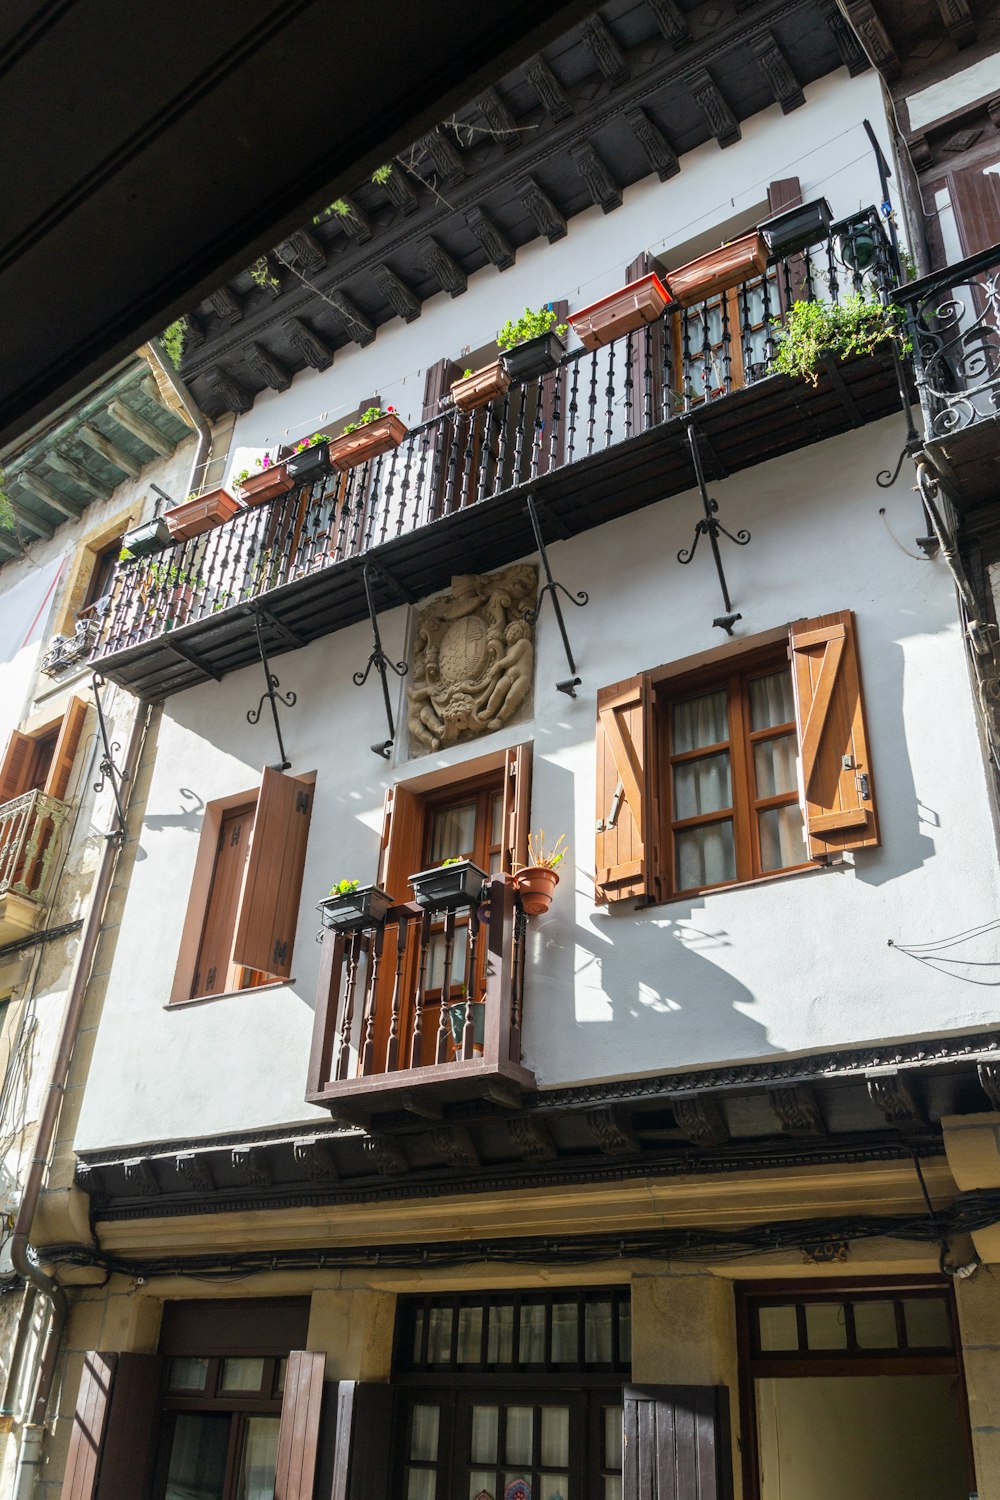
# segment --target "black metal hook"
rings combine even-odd
[[[589,594],[580,590],[574,595],[562,584],[553,578],[550,566],[533,495],[529,493],[525,499],[534,534],[537,550],[540,556],[547,581],[539,591],[536,607],[532,610],[525,611],[524,617],[530,623],[534,623],[538,618],[544,597],[550,594],[571,675],[570,677],[556,683],[557,689],[571,697],[576,698],[575,688],[581,683],[575,663],[558,597],[560,591],[574,606],[583,607],[589,602]]]
[[[382,645],[372,589],[372,567],[366,561],[362,573],[373,636],[373,647],[364,669],[353,674],[353,682],[360,687],[366,683],[372,669],[376,669],[380,676],[385,710],[389,733],[386,741],[373,743],[370,747],[373,752],[388,761],[395,737],[395,728],[387,679],[387,669],[391,671],[401,679],[408,673],[407,662],[393,662],[386,653]]]
[[[116,807],[117,826],[105,836],[123,843],[126,836],[126,820],[121,793],[128,776],[127,772],[119,769],[113,757],[122,749],[118,741],[110,742],[100,692],[107,681],[95,671],[92,675],[92,685],[97,712],[99,729],[104,753],[99,764],[101,774],[99,780],[93,784],[93,789],[98,795],[103,791],[106,781],[110,781]]]
[[[683,566],[690,563],[694,557],[700,537],[705,534],[709,539],[723,598],[726,613],[713,619],[713,626],[724,630],[732,637],[734,624],[743,617],[740,613],[734,612],[717,539],[720,533],[736,545],[745,546],[751,541],[751,534],[744,528],[734,535],[717,519],[718,503],[708,495],[694,425],[688,424],[687,432],[697,483],[701,496],[705,514],[696,524],[694,539],[690,547],[680,549],[676,557]]]
[[[258,648],[265,676],[266,687],[256,709],[247,712],[247,722],[255,726],[260,720],[265,700],[269,702],[281,760],[279,765],[274,768],[283,771],[289,769],[291,764],[287,756],[283,742],[277,710],[278,702],[289,709],[296,704],[297,696],[293,690],[282,695],[278,690],[280,686],[279,680],[271,671],[263,640],[263,628],[260,613],[251,607],[250,612],[253,616]]]

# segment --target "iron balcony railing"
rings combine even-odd
[[[829,239],[770,266],[766,272],[702,303],[681,309],[671,306],[660,319],[593,352],[579,349],[565,355],[557,369],[511,387],[504,396],[466,415],[452,407],[411,429],[399,447],[342,475],[334,473],[262,505],[244,509],[224,526],[146,559],[120,565],[93,655],[96,659],[152,640],[173,628],[205,620],[345,560],[361,558],[380,546],[611,448],[769,378],[779,330],[793,301],[816,298],[836,303],[858,292],[887,301],[895,280],[891,250],[875,209],[870,209],[835,227]],[[868,229],[871,260],[862,271],[842,254],[845,237]]]
[[[897,290],[893,298],[907,310],[916,380],[927,440],[940,440],[1000,416],[1000,244]]]
[[[54,863],[69,810],[64,803],[39,791],[32,791],[0,805],[0,898],[10,893],[41,903],[47,899]]]

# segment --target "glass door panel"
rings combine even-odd
[[[273,1500],[275,1484],[276,1464],[280,1417],[252,1417],[247,1421],[237,1494],[237,1500]]]
[[[169,1458],[165,1500],[224,1500],[226,1473],[231,1421],[229,1414],[181,1413],[175,1417]]]

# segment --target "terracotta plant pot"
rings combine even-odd
[[[264,503],[294,488],[295,480],[288,474],[286,464],[274,464],[256,474],[250,476],[239,484],[240,492],[245,505],[254,506]]]
[[[239,511],[240,505],[223,487],[217,487],[166,512],[164,518],[174,540],[184,540],[199,535],[227,522]]]
[[[514,877],[514,884],[521,901],[522,908],[527,915],[544,915],[549,909],[552,901],[555,888],[559,881],[558,873],[549,866],[531,866],[520,869]]]
[[[551,330],[513,347],[502,354],[502,361],[511,379],[525,381],[537,378],[546,373],[557,368],[565,352],[564,340]]]
[[[503,395],[510,386],[511,378],[500,358],[492,363],[452,384],[451,395],[454,404],[459,410],[467,412],[474,410]]]
[[[586,349],[594,350],[657,319],[672,300],[657,274],[651,273],[577,312],[569,314],[569,321]]]
[[[756,229],[731,242],[698,258],[667,274],[666,281],[670,293],[681,306],[690,306],[763,273],[767,265],[768,253],[767,247],[759,231]]]
[[[389,413],[375,421],[361,425],[352,432],[330,441],[330,462],[340,471],[344,472],[379,455],[390,451],[399,445],[407,435],[408,429],[396,413]]]

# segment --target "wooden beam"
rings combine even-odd
[[[692,37],[686,16],[674,0],[646,0],[647,7],[652,12],[663,35],[677,51],[691,44]]]
[[[239,321],[243,315],[243,309],[241,304],[230,288],[224,286],[209,294],[208,300],[217,316],[225,322],[231,324]]]
[[[326,266],[326,251],[318,239],[305,227],[294,232],[276,248],[276,254],[287,265],[298,263],[302,271],[313,274]]]
[[[273,1172],[269,1158],[265,1150],[260,1145],[247,1145],[232,1148],[231,1157],[231,1167],[235,1175],[242,1181],[251,1186],[260,1187],[270,1186],[273,1182]]]
[[[293,1155],[296,1165],[302,1170],[310,1181],[318,1183],[339,1181],[339,1174],[333,1149],[331,1142],[323,1137],[312,1136],[296,1139],[293,1145]]]
[[[288,389],[292,380],[291,372],[261,345],[255,341],[251,341],[246,350],[246,362],[249,368],[263,380],[266,386],[281,393]]]
[[[252,408],[253,397],[248,390],[227,371],[218,367],[208,372],[207,378],[210,389],[223,403],[226,408],[238,414],[244,414]]]
[[[345,197],[340,202],[346,203],[348,210],[346,214],[337,212],[336,221],[343,229],[349,238],[359,244],[367,242],[372,236],[372,229],[371,222],[366,212],[353,198]]]
[[[532,60],[525,68],[525,74],[540,103],[556,122],[572,116],[573,107],[561,84],[547,63],[540,57]]]
[[[977,39],[977,30],[976,23],[967,0],[937,0],[938,9],[951,37],[957,48],[962,49],[974,43]]]
[[[465,1126],[440,1126],[430,1131],[431,1144],[448,1166],[459,1169],[478,1168],[482,1163],[469,1131]]]
[[[123,450],[89,423],[84,423],[77,429],[77,435],[81,441],[131,478],[138,478],[142,470],[142,463]]]
[[[122,399],[114,398],[108,402],[107,410],[110,417],[153,452],[164,457],[168,456],[173,452],[174,444],[146,419],[126,405]]]
[[[437,279],[442,287],[453,299],[467,290],[467,278],[465,273],[448,252],[432,236],[428,236],[420,244],[419,249],[425,266],[429,273]]]
[[[422,304],[414,293],[388,265],[383,264],[373,268],[373,277],[380,291],[393,309],[406,323],[412,322],[421,315]]]
[[[363,1152],[367,1163],[381,1175],[399,1175],[409,1171],[409,1165],[400,1145],[382,1136],[368,1135],[363,1142]]]
[[[504,147],[505,152],[517,148],[520,139],[516,119],[496,89],[490,87],[476,102],[476,107],[486,123],[486,129],[493,139]]]
[[[22,470],[13,476],[18,484],[29,491],[62,516],[72,520],[78,519],[81,513],[81,507],[70,501],[60,493],[44,478],[29,470]]]
[[[901,75],[901,65],[893,44],[883,23],[871,0],[845,0],[848,17],[871,61],[887,81],[893,82]]]
[[[523,204],[533,218],[540,232],[552,243],[564,237],[568,231],[566,219],[551,199],[534,179],[528,176],[514,189]]]
[[[636,108],[625,115],[635,137],[645,152],[650,165],[657,174],[660,181],[664,181],[680,172],[680,164],[673,149],[659,127],[644,109]]]
[[[464,177],[465,169],[461,156],[449,136],[446,135],[441,127],[437,126],[418,140],[412,159],[414,167],[418,168],[428,161],[434,173],[446,184],[456,183]]]
[[[378,184],[387,195],[394,206],[406,216],[418,210],[419,200],[409,181],[407,172],[397,161],[390,164],[392,169],[384,181]]]
[[[335,291],[330,296],[330,301],[341,318],[349,339],[364,347],[371,343],[376,335],[376,327],[347,294],[341,291]]]
[[[502,271],[512,266],[515,261],[515,250],[505,235],[482,210],[477,208],[466,213],[465,218],[467,224],[483,247],[491,263]]]
[[[629,67],[626,59],[606,24],[597,12],[590,19],[584,22],[580,28],[583,40],[596,61],[599,68],[605,79],[613,86],[621,82],[629,73]]]
[[[556,1158],[556,1149],[548,1129],[542,1120],[521,1116],[516,1116],[505,1122],[508,1135],[512,1145],[522,1159],[530,1161],[549,1160]]]
[[[178,1153],[174,1160],[175,1170],[194,1191],[207,1194],[214,1191],[215,1183],[205,1154],[197,1152]]]
[[[687,74],[685,81],[712,132],[722,149],[742,139],[740,125],[720,91],[706,69],[700,67]]]
[[[51,451],[45,456],[50,467],[64,474],[80,487],[96,498],[107,499],[112,492],[112,487],[103,481],[91,475],[80,463],[60,451]]]
[[[819,1137],[826,1135],[826,1129],[812,1090],[806,1084],[771,1087],[767,1089],[768,1099],[779,1121],[783,1132],[792,1135]]]
[[[790,62],[771,30],[764,30],[752,39],[751,46],[775,100],[786,114],[806,103],[804,92]]]
[[[835,42],[843,63],[852,77],[856,76],[868,70],[872,65],[853,28],[839,8],[836,0],[816,0],[826,25]]]
[[[637,1154],[641,1151],[641,1145],[625,1111],[612,1105],[589,1109],[586,1114],[587,1127],[603,1155],[618,1157]]]
[[[290,342],[303,359],[308,367],[323,371],[333,363],[334,353],[322,337],[296,316],[284,321],[283,328]]]
[[[18,528],[31,531],[33,535],[47,539],[54,535],[54,526],[49,522],[38,516],[33,512],[24,508],[11,497],[11,505]],[[9,544],[15,554],[20,551],[15,538]],[[0,533],[6,542],[8,534]]]
[[[593,201],[606,214],[622,205],[622,192],[606,164],[600,157],[591,142],[584,140],[570,146],[569,153],[589,190]]]
[[[673,1095],[669,1101],[677,1127],[685,1137],[700,1146],[715,1146],[723,1144],[729,1140],[730,1132],[717,1100],[701,1094]]]
[[[866,1074],[866,1086],[870,1098],[880,1111],[888,1125],[896,1127],[921,1127],[927,1124],[925,1113],[915,1097],[910,1081],[896,1066],[869,1070]]]

